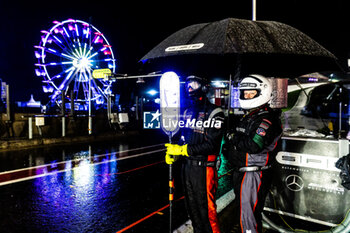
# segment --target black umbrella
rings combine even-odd
[[[279,22],[271,21],[256,21],[228,18],[223,20],[214,22],[191,25],[176,32],[164,40],[145,55],[141,60],[146,70],[150,68],[153,72],[158,69],[163,71],[171,69],[186,72],[190,72],[220,74],[237,73],[237,69],[240,73],[258,73],[270,76],[294,77],[299,75],[318,71],[333,70],[339,70],[340,68],[334,55],[308,36],[296,29],[290,26]]]
[[[141,60],[146,71],[166,71],[171,70],[185,74],[193,73],[199,75],[224,75],[225,78],[230,74],[234,73],[237,79],[243,73],[258,73],[270,76],[281,76],[289,77],[324,70],[338,70],[335,56],[309,37],[296,29],[292,27],[278,22],[264,21],[254,21],[229,18],[223,20],[210,23],[197,24],[182,29],[176,32],[167,38],[145,55]],[[170,232],[172,232],[172,227],[171,223],[172,213],[171,207],[172,199],[169,199],[170,203]],[[172,180],[172,169],[169,165],[169,179]],[[171,186],[169,190],[173,190]]]

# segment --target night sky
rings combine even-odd
[[[113,47],[114,54],[117,60],[117,73],[138,74],[137,63],[147,52],[172,33],[184,27],[194,24],[215,21],[230,17],[236,18],[251,19],[252,15],[252,5],[250,0],[223,1],[219,0],[209,2],[201,1],[165,1],[161,2],[116,0],[112,1],[101,0],[95,1],[60,0],[56,1],[28,1],[0,0],[0,78],[10,84],[12,100],[19,101],[28,100],[32,92],[35,98],[40,100],[42,95],[41,78],[35,76],[34,65],[37,61],[34,55],[34,46],[39,44],[41,37],[40,30],[49,30],[53,25],[54,20],[62,21],[71,18],[90,22],[103,33]],[[308,0],[257,0],[257,19],[277,21],[288,24],[302,31],[318,42],[338,57],[341,65],[346,66],[348,57],[350,57],[350,5],[348,0],[330,0],[326,1]]]

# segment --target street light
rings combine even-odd
[[[146,93],[152,96],[156,95],[158,92],[156,90],[152,89],[150,90]]]

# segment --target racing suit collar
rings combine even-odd
[[[265,105],[262,105],[256,108],[250,109],[250,110],[245,112],[245,116],[250,116],[258,112],[264,108],[267,110],[268,104],[263,104]]]

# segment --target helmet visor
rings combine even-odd
[[[194,80],[189,80],[191,81],[187,81],[185,85],[186,89],[187,92],[191,92],[196,91],[200,88],[201,88],[201,84],[198,81]]]
[[[245,100],[257,98],[260,94],[260,90],[258,89],[241,89],[240,92],[240,98],[241,100]]]

